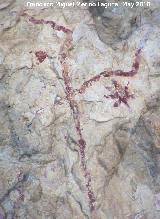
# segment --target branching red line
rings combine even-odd
[[[117,70],[113,71],[113,70],[108,71],[104,71],[99,74],[98,74],[94,76],[90,79],[84,82],[79,89],[76,89],[75,92],[81,94],[85,92],[87,88],[91,87],[93,84],[93,83],[98,81],[103,77],[119,76],[128,77],[132,77],[137,74],[138,70],[139,70],[140,62],[141,51],[143,50],[139,49],[138,49],[135,54],[135,58],[134,62],[130,71]]]
[[[86,142],[83,136],[82,131],[80,119],[80,113],[79,109],[78,104],[75,99],[76,92],[81,94],[84,93],[86,89],[92,86],[93,82],[99,81],[102,77],[120,76],[127,77],[132,77],[138,72],[140,63],[140,57],[141,49],[137,50],[135,57],[134,63],[133,63],[131,71],[126,72],[121,70],[111,71],[104,71],[88,80],[83,83],[79,89],[75,90],[74,90],[72,86],[72,82],[69,73],[69,66],[67,62],[68,58],[68,54],[72,44],[72,31],[64,26],[58,25],[53,21],[47,21],[43,19],[36,19],[33,17],[23,12],[23,16],[27,16],[29,19],[29,21],[36,25],[42,24],[46,25],[50,25],[51,28],[55,30],[64,32],[66,35],[65,39],[61,47],[59,54],[59,60],[62,67],[62,73],[65,86],[65,90],[66,98],[71,109],[74,121],[76,132],[78,137],[79,151],[81,163],[81,166],[85,180],[87,193],[89,201],[89,206],[92,213],[95,209],[95,198],[93,190],[91,184],[91,177],[90,173],[87,168],[85,154]]]
[[[69,67],[67,62],[68,54],[69,51],[72,45],[72,31],[65,27],[60,25],[58,25],[53,21],[46,21],[42,19],[39,20],[32,17],[25,13],[22,15],[29,17],[29,21],[36,25],[39,24],[49,24],[52,29],[66,33],[66,36],[64,41],[60,49],[59,56],[59,60],[61,64],[62,68],[62,73],[65,86],[66,99],[68,100],[69,105],[72,112],[76,130],[78,137],[79,149],[81,164],[81,166],[85,180],[86,184],[87,194],[88,195],[90,211],[93,212],[95,209],[94,202],[95,204],[95,197],[92,189],[91,182],[91,176],[87,168],[86,163],[85,154],[86,142],[83,137],[81,129],[80,116],[79,108],[77,103],[74,98],[75,94],[74,90],[72,86],[71,79],[69,75]]]

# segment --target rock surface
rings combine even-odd
[[[78,6],[71,8],[27,7],[25,0],[0,1],[0,108],[0,219],[114,219],[160,219],[160,95],[159,91],[160,77],[159,71],[160,37],[160,5],[159,1],[154,0],[149,8],[132,9],[119,7],[118,11],[91,9]]]

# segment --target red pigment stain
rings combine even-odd
[[[73,115],[76,131],[79,138],[78,142],[79,146],[79,150],[81,163],[81,167],[85,178],[86,184],[87,193],[89,201],[89,205],[91,212],[96,209],[95,208],[94,204],[95,202],[95,198],[91,185],[91,176],[88,170],[87,169],[85,158],[85,154],[86,142],[83,137],[82,134],[80,120],[80,114],[79,110],[78,105],[74,98],[74,90],[72,86],[71,79],[69,75],[69,67],[67,63],[68,52],[71,47],[72,43],[72,31],[65,27],[60,25],[58,25],[53,21],[46,21],[42,19],[39,20],[32,17],[25,13],[22,15],[29,17],[29,21],[33,23],[34,24],[49,24],[52,29],[66,33],[66,37],[64,42],[62,46],[61,47],[59,55],[59,60],[61,64],[62,68],[62,73],[65,86],[65,88],[66,98],[68,102]],[[40,56],[40,63],[43,59],[43,53],[38,53]]]
[[[35,55],[40,63],[42,63],[48,56],[46,52],[39,50],[41,51],[37,51],[36,50]]]
[[[67,63],[67,58],[69,49],[71,48],[72,36],[71,34],[68,34],[60,50],[59,56],[59,60],[62,66],[62,70],[63,78],[65,86],[66,99],[67,99],[70,106],[70,108],[72,112],[76,130],[78,138],[79,150],[80,158],[81,162],[81,166],[86,183],[87,195],[88,195],[90,211],[93,212],[95,209],[94,202],[95,204],[95,197],[92,189],[91,182],[91,176],[88,170],[87,170],[85,154],[86,142],[84,138],[83,138],[80,120],[80,114],[79,110],[78,105],[74,98],[74,90],[72,86],[71,79],[69,76],[69,67]]]
[[[22,16],[27,16],[29,19],[29,21],[36,25],[39,24],[46,24],[50,25],[51,28],[58,31],[61,31],[67,34],[72,32],[71,30],[61,25],[58,25],[53,21],[41,19],[36,19],[32,16],[28,15],[27,13],[23,13]]]
[[[129,88],[128,89],[129,81],[127,85],[123,87],[123,86],[119,84],[116,80],[113,80],[112,82],[114,90],[111,89],[113,88],[107,87],[105,88],[110,91],[111,91],[111,94],[109,95],[104,95],[104,97],[108,99],[109,98],[114,99],[112,100],[117,100],[115,101],[113,106],[115,107],[119,107],[121,104],[122,103],[126,105],[128,108],[129,106],[128,101],[130,100],[128,99],[134,98],[134,95],[130,93]]]
[[[90,79],[84,82],[79,89],[76,89],[75,92],[78,92],[80,94],[85,93],[86,89],[92,86],[94,82],[100,81],[99,80],[103,77],[119,76],[128,77],[132,77],[137,74],[138,70],[139,70],[140,62],[141,53],[141,49],[138,49],[135,54],[135,59],[132,65],[132,67],[130,71],[117,70],[113,71],[113,70],[108,71],[104,71],[97,75],[96,75]]]
[[[29,21],[36,25],[41,24],[45,24],[49,25],[52,29],[66,33],[66,36],[59,53],[59,60],[62,67],[62,72],[65,88],[66,98],[71,109],[74,121],[76,131],[78,138],[79,150],[81,166],[85,181],[86,188],[89,202],[89,205],[91,213],[95,210],[95,196],[91,184],[91,177],[90,173],[87,168],[86,163],[86,156],[85,154],[86,142],[82,134],[82,131],[80,119],[80,113],[79,109],[78,104],[74,98],[77,93],[81,94],[85,92],[86,89],[92,86],[93,82],[99,81],[103,77],[119,76],[128,77],[133,77],[138,72],[140,63],[140,59],[141,49],[136,50],[135,58],[134,62],[130,71],[126,72],[122,70],[110,71],[104,71],[88,80],[83,83],[80,88],[75,90],[73,89],[71,79],[69,75],[69,66],[67,62],[69,51],[71,47],[72,43],[72,31],[64,26],[58,25],[53,21],[48,21],[41,19],[37,19],[25,13],[23,15],[29,17]],[[115,107],[119,104],[123,103],[129,107],[127,100],[132,97],[128,90],[128,86],[125,87],[122,93],[122,87],[116,82],[114,82],[114,86],[116,94],[114,93],[109,97],[113,99],[117,99],[114,105]],[[119,89],[118,91],[115,89]]]
[[[86,184],[87,193],[89,201],[89,205],[91,212],[95,209],[94,202],[95,204],[95,198],[94,194],[92,190],[91,183],[91,176],[87,169],[85,157],[85,154],[86,142],[83,137],[81,129],[80,116],[78,105],[74,98],[74,91],[72,86],[71,79],[69,76],[69,67],[67,63],[68,52],[72,45],[72,35],[70,34],[68,34],[62,46],[61,47],[59,55],[59,60],[62,66],[63,80],[64,80],[66,97],[70,106],[70,108],[73,114],[73,117],[77,134],[79,138],[78,142],[79,146],[79,150],[81,161],[81,167],[85,178]]]

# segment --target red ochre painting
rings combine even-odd
[[[160,158],[159,83],[159,35],[160,3],[155,0],[153,4],[146,3],[135,5],[121,3],[106,5],[96,1],[80,3],[62,6],[56,3],[47,7],[44,2],[33,4],[17,1],[0,2],[1,27],[0,50],[1,110],[0,165],[1,176],[0,183],[0,218],[31,218],[82,219],[156,219],[160,218],[159,192]]]

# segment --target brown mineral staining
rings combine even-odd
[[[40,63],[42,63],[48,56],[46,52],[39,50],[41,51],[37,51],[36,50],[35,55]]]

